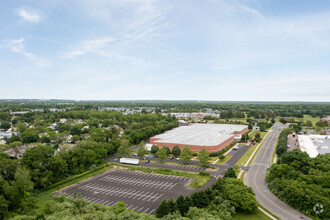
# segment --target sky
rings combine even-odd
[[[330,1],[324,0],[154,0],[2,0],[0,6],[0,99],[28,98],[45,99],[106,100],[203,100],[228,101],[330,101]]]

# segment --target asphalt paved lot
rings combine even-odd
[[[189,178],[176,176],[163,175],[118,169],[113,169],[109,171],[94,177],[88,180],[60,190],[53,193],[55,194],[66,193],[67,196],[72,196],[76,193],[80,193],[82,197],[91,202],[97,203],[109,206],[114,206],[119,201],[125,202],[127,208],[134,211],[145,212],[145,213],[154,214],[160,202],[164,199],[176,198],[180,195],[189,195],[197,189],[185,187],[193,179]]]
[[[234,155],[224,164],[230,165],[228,166],[233,167],[240,159],[246,152],[250,147],[250,145],[238,145],[238,149],[237,150],[233,150],[233,148],[229,153],[228,151],[228,155]]]

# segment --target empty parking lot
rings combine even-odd
[[[181,194],[188,195],[195,189],[190,189],[184,186],[192,180],[191,178],[163,175],[118,169],[114,169],[85,181],[79,183],[67,188],[54,192],[54,194],[66,193],[67,196],[71,196],[75,193],[80,193],[82,197],[92,202],[110,206],[114,205],[119,201],[124,201],[128,209],[147,213],[154,214],[160,202],[164,199],[175,198]]]

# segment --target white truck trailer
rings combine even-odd
[[[135,165],[139,164],[139,159],[133,158],[120,158],[120,163],[130,164],[134,164]]]

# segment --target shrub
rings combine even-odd
[[[199,174],[201,176],[209,176],[212,175],[208,172],[204,171],[200,171]]]

